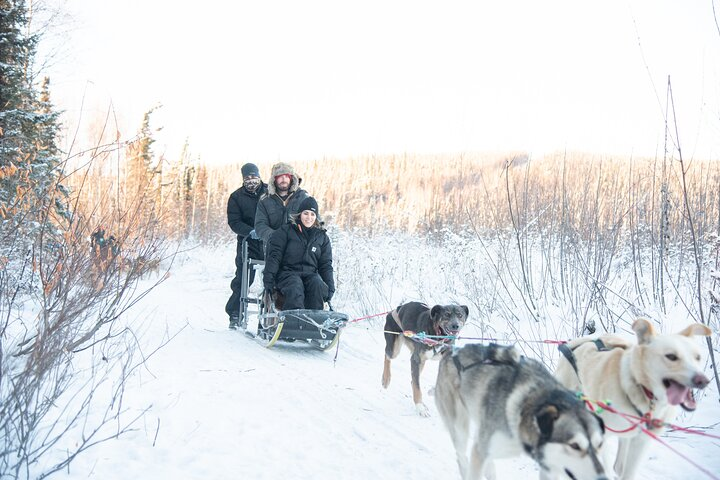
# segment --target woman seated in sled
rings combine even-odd
[[[266,248],[265,263],[263,280],[266,293],[273,295],[276,300],[276,308],[284,310],[301,309],[322,310],[325,302],[331,301],[335,288],[333,274],[331,242],[325,230],[318,221],[318,205],[314,197],[308,197],[299,205],[299,213],[293,215],[291,223],[284,225],[272,234]],[[282,303],[276,299],[280,296],[284,299]]]

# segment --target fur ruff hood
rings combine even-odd
[[[272,167],[270,176],[267,183],[268,189],[268,195],[272,195],[277,194],[274,180],[277,175],[290,174],[292,177],[292,181],[289,189],[290,193],[295,192],[299,187],[302,181],[302,180],[297,174],[292,166],[283,162],[279,162]]]

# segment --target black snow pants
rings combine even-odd
[[[281,272],[278,276],[276,283],[276,288],[281,291],[285,299],[282,310],[301,309],[323,310],[324,302],[328,294],[328,287],[318,273]]]

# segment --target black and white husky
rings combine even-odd
[[[440,363],[434,397],[440,414],[452,438],[461,475],[465,479],[479,479],[482,475],[491,480],[496,478],[492,459],[511,457],[526,453],[540,466],[540,479],[603,480],[607,478],[599,458],[599,450],[603,442],[604,428],[602,421],[594,414],[586,409],[582,401],[558,382],[541,363],[519,355],[516,349],[492,344],[488,346],[473,344],[446,353]]]

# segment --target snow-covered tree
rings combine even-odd
[[[60,218],[54,214],[69,217],[65,204],[66,191],[59,185],[61,157],[55,140],[59,128],[58,115],[50,100],[49,79],[45,78],[39,88],[31,82],[37,72],[31,71],[39,35],[29,31],[26,5],[24,0],[0,0],[0,218],[3,223],[4,235],[0,236],[0,245],[7,245],[11,236],[16,239],[23,239],[26,245],[30,244],[46,227],[56,225]],[[54,228],[50,228],[48,233],[57,233]]]

